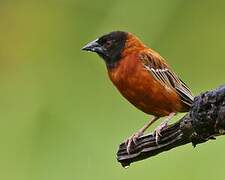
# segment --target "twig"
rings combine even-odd
[[[199,143],[203,143],[211,139],[215,139],[215,136],[225,134],[225,85],[214,90],[203,93],[195,97],[192,107],[188,113],[182,118],[177,122],[167,127],[162,131],[162,135],[157,145],[154,134],[149,134],[141,137],[137,140],[137,144],[132,147],[130,154],[129,155],[126,150],[126,146],[123,142],[119,147],[117,154],[117,159],[121,164],[124,167],[128,166],[135,161],[139,161],[158,154],[162,152],[167,151],[171,149],[188,143],[192,143],[194,147]]]

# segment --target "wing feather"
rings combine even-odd
[[[171,70],[160,55],[155,52],[149,50],[148,52],[141,53],[140,58],[143,63],[144,67],[152,74],[155,79],[159,81],[162,85],[171,87],[175,89],[177,93],[180,97],[183,103],[190,107],[193,101],[193,96],[190,90],[184,82]]]

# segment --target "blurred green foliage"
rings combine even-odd
[[[195,94],[208,90],[223,84],[225,73],[225,55],[223,54],[225,45],[225,1],[163,0],[150,0],[136,1],[122,0],[108,1],[98,0],[94,1],[82,0],[22,0],[18,1],[8,0],[1,0],[0,5],[0,122],[0,179],[9,180],[54,180],[121,179],[125,180],[150,179],[173,179],[192,180],[224,178],[225,156],[223,152],[225,142],[223,138],[201,145],[194,149],[189,145],[178,148],[138,163],[134,164],[126,170],[117,163],[115,154],[119,143],[144,124],[148,118],[148,116],[134,108],[125,100],[119,94],[107,78],[105,66],[102,60],[96,55],[79,51],[81,47],[91,40],[107,32],[114,30],[125,30],[134,33],[147,44],[158,51],[169,63],[180,76],[191,88]]]

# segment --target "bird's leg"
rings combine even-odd
[[[168,126],[168,123],[172,118],[173,117],[177,114],[173,112],[174,113],[170,113],[165,119],[155,130],[155,136],[156,142],[158,145],[159,138],[160,140],[161,132],[164,128]]]
[[[140,129],[126,140],[125,143],[127,146],[127,151],[129,155],[130,152],[132,143],[137,144],[137,139],[141,136],[143,135],[147,128],[151,126],[159,117],[154,116],[152,119],[151,118],[147,124],[146,124]]]

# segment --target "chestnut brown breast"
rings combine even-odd
[[[108,73],[111,80],[117,88],[122,95],[131,103],[139,109],[148,114],[151,114],[157,116],[164,116],[168,115],[172,112],[178,112],[182,110],[182,105],[181,105],[179,97],[174,89],[168,86],[164,86],[154,79],[154,77],[145,69],[143,65],[140,61],[137,53],[133,53],[121,59],[115,67],[111,69],[108,69]]]

